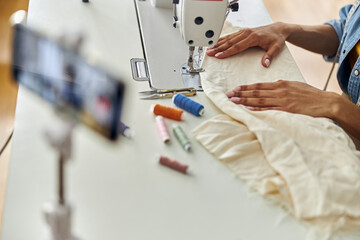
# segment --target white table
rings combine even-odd
[[[211,156],[190,136],[193,146],[193,152],[187,154],[175,140],[168,146],[164,145],[157,135],[153,116],[148,109],[154,101],[169,105],[171,100],[151,101],[139,101],[137,92],[148,88],[148,84],[132,81],[129,59],[137,57],[143,57],[135,10],[134,2],[129,0],[93,0],[87,5],[78,0],[30,0],[28,24],[38,27],[51,34],[60,33],[65,26],[81,25],[84,29],[87,37],[85,48],[88,53],[96,49],[96,54],[100,64],[123,78],[127,85],[123,121],[137,133],[133,139],[120,138],[116,143],[111,143],[83,126],[77,126],[74,138],[74,161],[68,165],[67,194],[75,208],[73,220],[75,233],[85,240],[114,239],[138,240],[142,239],[171,240],[181,239],[212,240],[226,239],[241,240],[286,239],[303,240],[307,232],[306,228],[281,208],[265,200],[239,180],[223,165]],[[18,99],[11,161],[1,236],[1,240],[36,239],[43,239],[46,225],[41,214],[41,208],[45,200],[55,198],[55,174],[57,155],[48,145],[42,135],[43,127],[55,118],[50,106],[24,89],[20,88]],[[272,22],[261,0],[242,0],[239,14],[243,17],[242,25],[255,26]],[[156,152],[179,160],[190,165],[194,173],[191,177],[159,165],[152,159]],[[206,111],[204,118],[198,118],[188,115],[188,119],[180,125],[188,133],[201,122],[216,115],[219,111],[202,93],[194,98],[205,105]]]

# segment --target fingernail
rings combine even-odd
[[[254,111],[256,109],[253,107],[249,106],[245,107],[249,110]]]
[[[271,62],[269,58],[266,58],[264,64],[265,62],[266,67],[269,67]]]
[[[217,52],[219,53],[215,54],[215,57],[221,56],[223,53],[224,52]]]
[[[234,92],[230,91],[225,93],[228,98],[230,98],[234,96]]]
[[[231,97],[230,100],[235,103],[238,102],[240,102],[240,98],[238,97]]]

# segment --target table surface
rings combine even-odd
[[[129,59],[143,56],[135,9],[134,1],[94,0],[87,4],[77,1],[31,0],[29,7],[28,25],[41,29],[51,35],[56,35],[68,26],[77,26],[83,28],[87,39],[84,45],[85,53],[93,59],[95,55],[98,63],[123,79],[126,83],[126,92],[123,119],[136,133],[133,139],[121,138],[114,144],[81,125],[76,128],[73,141],[74,149],[73,160],[68,163],[67,196],[74,208],[73,227],[75,234],[82,239],[125,239],[129,240],[150,239],[205,239],[209,240],[228,239],[240,240],[273,239],[305,239],[307,228],[280,207],[264,199],[233,175],[227,168],[208,153],[188,134],[193,145],[193,152],[184,152],[175,140],[170,145],[164,145],[157,135],[153,116],[149,111],[149,106],[155,102],[171,105],[170,100],[148,101],[139,100],[137,92],[148,89],[148,84],[132,81]],[[43,239],[46,227],[41,211],[43,203],[47,200],[55,198],[55,177],[57,154],[48,145],[43,136],[43,130],[46,125],[50,125],[57,119],[51,107],[25,89],[20,87],[16,112],[14,138],[3,221],[1,239],[6,240],[29,239]],[[238,23],[243,26],[254,26],[270,23],[271,20],[261,0],[242,0],[239,14]],[[202,122],[214,116],[220,112],[202,92],[193,99],[205,105],[205,115],[201,118],[190,116],[180,124],[187,133]],[[153,158],[156,152],[171,157],[190,165],[193,170],[193,175],[184,175],[159,165]]]

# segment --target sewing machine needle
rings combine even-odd
[[[202,54],[203,56],[203,47],[199,47],[198,50],[198,68],[201,68],[202,66],[202,62],[203,58]]]

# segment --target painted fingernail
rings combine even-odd
[[[265,62],[266,67],[269,67],[271,62],[269,58],[266,58],[264,64]]]
[[[234,92],[230,91],[225,93],[228,98],[230,98],[234,96]]]
[[[238,97],[231,97],[230,100],[235,103],[239,103],[241,99]]]
[[[223,53],[224,52],[217,52],[219,53],[215,54],[215,57],[221,56]]]

